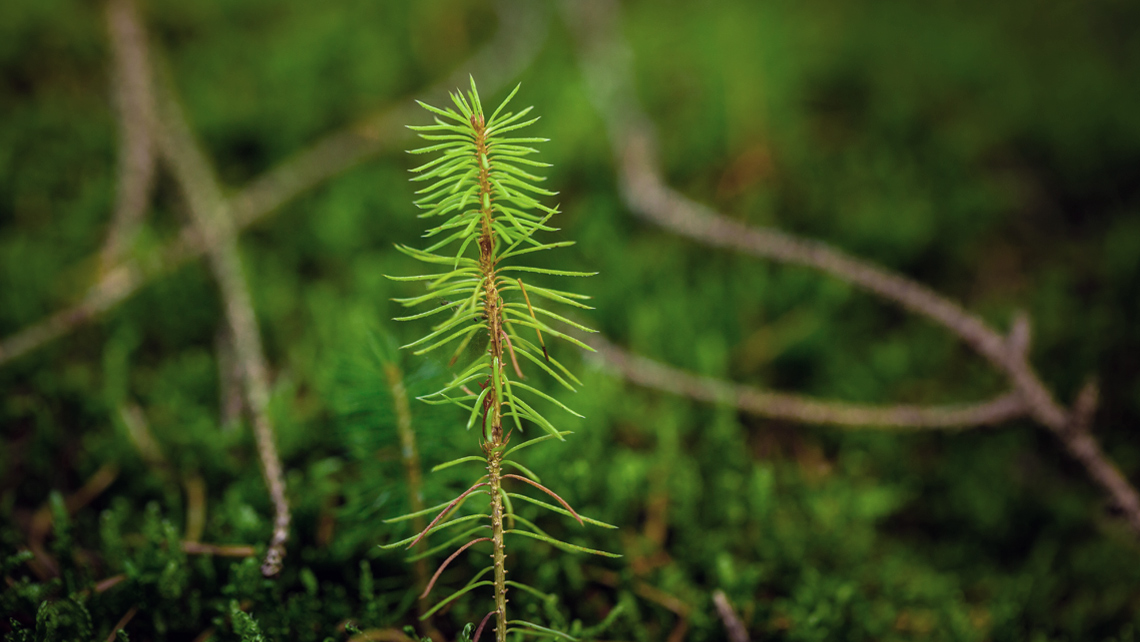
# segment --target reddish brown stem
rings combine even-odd
[[[538,322],[529,298],[522,280],[518,277],[517,281],[531,316],[537,326]],[[539,343],[543,351],[545,359],[549,362],[549,356],[540,331],[536,326],[535,329]]]
[[[422,594],[420,596],[420,600],[428,596],[436,581],[446,567],[459,555],[469,547],[477,543],[487,541],[493,541],[488,537],[483,537],[471,541],[459,548],[441,564],[431,578]]]
[[[472,642],[478,642],[479,639],[484,628],[490,617],[496,613],[496,611],[492,611],[487,614],[483,618],[476,630],[473,639],[472,637]]]
[[[116,642],[118,631],[124,629],[137,613],[139,608],[136,604],[130,608],[114,626],[111,632],[106,639],[106,642]]]
[[[188,554],[195,554],[212,555],[220,557],[250,557],[255,555],[256,551],[252,546],[244,545],[219,545],[207,544],[199,542],[182,541],[182,551]]]
[[[555,493],[542,485],[527,478],[513,474],[504,474],[503,478],[511,478],[523,481],[545,492],[562,504],[580,524],[584,526],[583,521],[573,508],[564,500]]]
[[[441,511],[423,531],[421,531],[414,541],[406,548],[412,549],[427,533],[431,531],[434,526],[446,515],[447,515],[454,506],[480,487],[486,486],[489,482],[482,482],[474,485],[457,497],[446,507]]]
[[[506,332],[502,332],[502,335],[505,340],[515,372],[522,379],[526,379],[525,375],[521,372],[512,343],[509,336]]]
[[[125,574],[118,574],[104,579],[95,584],[94,589],[94,593],[102,593],[125,581],[127,578]]]

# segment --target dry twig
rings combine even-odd
[[[201,538],[206,524],[206,514],[207,490],[205,481],[200,474],[194,473],[185,479],[183,483],[186,497],[186,519],[184,540],[188,542],[198,542]]]
[[[106,639],[106,642],[115,642],[119,631],[124,629],[137,613],[138,609],[138,605],[133,605],[120,619],[114,626]]]
[[[396,629],[390,628],[388,629],[370,629],[362,631],[360,633],[349,638],[349,642],[415,642],[411,637]]]
[[[29,543],[28,547],[35,557],[27,563],[42,581],[59,574],[58,562],[46,551],[44,543],[54,524],[50,502],[46,502],[33,514],[29,527],[28,539]],[[64,507],[69,515],[73,515],[100,495],[114,482],[120,471],[116,464],[108,463],[103,465],[76,491],[64,499]]]
[[[723,590],[717,589],[713,594],[713,599],[717,612],[725,626],[730,642],[749,642],[749,638],[747,630],[736,613]]]
[[[619,169],[622,196],[629,208],[642,218],[709,245],[730,248],[764,258],[813,268],[866,290],[929,319],[950,331],[1006,375],[1029,416],[1054,434],[1121,511],[1133,531],[1140,536],[1140,494],[1105,455],[1089,430],[1071,418],[1075,415],[1061,406],[1041,381],[1027,357],[1030,332],[1027,317],[1020,316],[1007,337],[953,301],[910,279],[845,253],[822,242],[804,239],[775,229],[744,225],[682,195],[665,184],[657,162],[654,130],[633,92],[634,82],[629,51],[617,31],[617,10],[612,0],[564,1],[564,14],[578,42],[582,70],[593,100],[605,121]]]
[[[181,544],[182,551],[188,554],[210,555],[220,557],[251,557],[255,555],[256,551],[252,546],[244,545],[222,545],[210,544],[194,541],[183,541]]]
[[[848,427],[884,427],[896,429],[922,429],[967,428],[992,425],[1025,415],[1027,410],[1018,393],[1009,393],[986,402],[937,406],[889,405],[868,405],[818,399],[807,396],[764,390],[691,374],[644,357],[627,352],[607,341],[599,335],[579,336],[594,348],[602,362],[633,383],[712,403],[725,403],[755,415],[803,423],[826,424]]]
[[[100,256],[101,269],[105,272],[117,265],[137,233],[145,217],[156,168],[156,162],[153,138],[154,104],[150,89],[148,51],[145,34],[132,15],[134,10],[129,0],[109,0],[106,13],[110,39],[113,67],[113,82],[120,134],[118,180],[115,209],[105,245]]]
[[[316,142],[249,183],[228,199],[235,231],[244,229],[262,220],[302,193],[364,161],[383,153],[410,137],[403,125],[416,113],[407,99]],[[204,254],[207,248],[193,225],[187,225],[177,238],[166,243],[144,260],[127,260],[100,278],[80,302],[0,340],[0,366],[86,324],[124,301],[145,284]],[[495,38],[452,76],[421,93],[429,97],[446,96],[446,91],[473,74],[493,93],[530,63],[545,38],[547,16],[540,4],[503,0],[499,6],[501,26]]]
[[[198,147],[171,91],[163,98],[161,120],[153,97],[144,29],[131,0],[112,0],[107,12],[120,81],[124,146],[119,205],[103,262],[108,266],[121,260],[122,249],[143,215],[153,175],[152,135],[157,137],[162,151],[184,191],[193,222],[147,261],[128,260],[107,271],[79,304],[0,341],[0,364],[18,357],[86,323],[129,297],[146,282],[200,255],[207,253],[225,303],[226,313],[253,418],[259,454],[275,508],[274,533],[262,572],[272,574],[278,571],[288,533],[289,515],[282,472],[267,411],[269,392],[267,369],[236,242],[236,234],[304,191],[382,151],[406,134],[401,124],[407,119],[408,106],[393,108],[323,140],[254,181],[232,199],[226,200],[207,160]],[[498,37],[472,63],[492,86],[500,86],[530,60],[544,36],[546,20],[532,9],[505,2],[499,7],[503,24]]]
[[[269,413],[270,389],[268,368],[238,247],[236,234],[226,201],[208,160],[197,145],[170,83],[160,83],[158,97],[157,138],[161,152],[183,192],[193,224],[206,247],[209,265],[220,290],[237,361],[241,367],[246,401],[251,412],[259,455],[274,509],[274,532],[261,570],[269,577],[279,572],[285,552],[290,516],[283,473],[275,442],[274,429]]]
[[[215,351],[218,369],[219,385],[220,424],[224,431],[233,431],[238,424],[245,410],[245,403],[242,391],[242,373],[240,364],[235,357],[232,337],[228,327],[224,324],[219,324],[215,337]]]

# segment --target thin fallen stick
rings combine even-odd
[[[183,541],[181,544],[182,551],[188,554],[210,555],[218,557],[253,557],[256,553],[254,547],[246,545],[224,545],[210,544],[193,541]]]
[[[363,162],[395,147],[410,136],[404,125],[417,113],[410,98],[325,137],[253,180],[228,199],[235,230],[242,230],[264,219],[301,194]],[[178,236],[150,254],[146,261],[128,259],[99,279],[81,301],[0,340],[0,366],[32,351],[88,323],[127,299],[145,284],[170,272],[205,253],[207,248],[192,225],[187,225]],[[537,53],[544,38],[548,22],[546,11],[539,2],[499,2],[501,26],[495,38],[448,79],[417,95],[446,96],[447,90],[466,80],[468,72],[478,77],[494,92],[523,70]]]
[[[45,538],[55,525],[50,503],[45,503],[33,515],[29,526],[28,547],[35,557],[27,562],[32,569],[43,581],[59,574],[59,568],[57,563],[44,547]],[[68,515],[73,515],[103,493],[117,479],[120,469],[115,463],[105,463],[80,488],[64,499],[64,507]]]
[[[598,335],[579,338],[590,343],[600,360],[632,383],[712,403],[726,403],[754,415],[797,422],[862,428],[925,429],[972,428],[998,424],[1027,414],[1027,408],[1017,393],[1008,393],[989,401],[971,404],[931,405],[875,405],[848,403],[760,389],[688,373],[647,358],[624,351]]]
[[[638,579],[633,581],[632,586],[634,594],[659,605],[677,615],[678,619],[670,635],[667,639],[670,642],[682,640],[688,628],[688,622],[692,609],[689,605],[679,598]],[[604,585],[614,588],[622,587],[623,582],[619,574],[611,570],[592,567],[588,567],[587,571],[590,578]]]
[[[205,527],[207,508],[207,491],[205,481],[200,474],[193,473],[184,480],[183,484],[186,497],[186,519],[184,541],[191,542],[196,542],[200,540]]]
[[[220,290],[236,358],[241,368],[246,399],[253,420],[254,434],[263,471],[274,508],[273,532],[262,568],[263,575],[272,576],[280,572],[291,518],[282,469],[275,442],[275,432],[269,413],[270,388],[268,368],[248,286],[237,244],[236,233],[224,198],[209,162],[196,143],[169,81],[158,86],[158,110],[157,137],[160,151],[180,186],[187,203],[191,219],[207,250],[208,263]]]
[[[156,158],[152,134],[154,118],[154,102],[150,90],[148,52],[145,34],[130,14],[133,10],[128,0],[109,0],[106,13],[111,49],[113,86],[120,133],[118,175],[115,207],[110,228],[100,258],[101,271],[105,272],[117,265],[139,231],[146,213],[156,171]]]
[[[89,322],[104,312],[114,307],[136,292],[146,279],[136,265],[121,265],[107,273],[88,291],[81,301],[9,336],[0,341],[0,365],[23,355]]]
[[[400,630],[389,628],[391,629],[368,629],[350,638],[348,642],[416,642],[411,638]]]
[[[223,431],[233,431],[238,425],[245,409],[245,403],[242,388],[242,373],[240,365],[234,355],[233,341],[228,327],[224,324],[219,324],[215,337],[215,351],[217,363],[219,382],[220,425]]]
[[[725,626],[730,642],[749,642],[750,640],[747,630],[736,613],[723,590],[717,589],[713,594],[713,601],[718,614]]]
[[[94,593],[102,593],[127,580],[127,576],[124,574],[117,574],[100,581],[94,585]]]
[[[617,30],[617,9],[612,0],[563,0],[563,12],[578,43],[579,59],[590,95],[603,118],[618,165],[620,188],[624,201],[635,214],[668,229],[710,245],[729,248],[764,258],[814,268],[891,301],[946,328],[1005,374],[1026,407],[1028,415],[1054,434],[1121,511],[1133,532],[1140,536],[1140,494],[1105,455],[1086,425],[1058,403],[1028,362],[1029,325],[1026,316],[1016,319],[1007,337],[951,300],[906,277],[850,255],[821,242],[800,238],[775,229],[740,224],[673,190],[664,182],[656,158],[656,138],[649,120],[637,100],[629,50]]]
[[[124,629],[137,613],[138,611],[138,606],[134,604],[113,627],[110,633],[106,638],[106,642],[115,642],[119,631]]]

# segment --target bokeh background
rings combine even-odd
[[[418,269],[392,245],[419,242],[404,138],[371,129],[376,113],[429,121],[411,102],[454,73],[497,74],[488,104],[521,81],[517,102],[536,107],[552,189],[560,191],[559,239],[578,243],[546,259],[558,267],[601,272],[577,286],[595,299],[589,319],[610,341],[643,356],[717,379],[847,401],[933,403],[981,400],[1005,391],[1005,379],[945,330],[822,274],[702,245],[636,218],[621,200],[612,136],[581,62],[576,3],[220,1],[150,0],[139,5],[154,64],[166,76],[228,196],[339,131],[366,143],[332,148],[329,175],[299,188],[240,235],[240,250],[274,384],[270,406],[295,516],[284,573],[263,579],[257,558],[182,554],[178,541],[198,513],[202,542],[265,548],[273,518],[248,421],[236,412],[218,288],[201,259],[163,269],[163,248],[189,221],[181,188],[160,168],[146,220],[126,256],[153,268],[132,297],[0,368],[0,631],[14,639],[105,639],[126,612],[138,608],[126,628],[132,640],[254,640],[247,612],[269,640],[347,640],[346,622],[389,633],[415,621],[413,565],[375,546],[409,534],[382,519],[408,510],[407,488],[384,365],[398,365],[413,392],[442,377],[446,364],[391,351],[426,326],[389,322],[411,288],[382,278]],[[1033,319],[1031,362],[1066,406],[1090,375],[1101,383],[1094,433],[1127,477],[1140,483],[1140,4],[1120,0],[1036,2],[752,1],[685,2],[637,0],[619,3],[611,26],[635,80],[616,90],[637,98],[657,135],[663,173],[670,186],[736,220],[816,238],[926,283],[1001,329],[1022,309]],[[726,640],[711,594],[722,589],[755,640],[1132,640],[1140,621],[1140,543],[1057,440],[1027,419],[966,431],[852,430],[781,422],[632,385],[597,361],[562,348],[586,384],[570,401],[587,419],[560,416],[568,444],[528,449],[524,462],[585,514],[617,524],[620,531],[582,530],[543,516],[541,526],[573,541],[623,553],[615,562],[565,554],[538,542],[515,544],[512,575],[557,595],[556,605],[518,594],[511,607],[555,626],[613,640]],[[0,4],[0,336],[8,336],[80,301],[105,274],[98,261],[115,205],[119,147],[107,22],[101,2],[7,0]],[[458,416],[412,404],[423,467],[476,451]],[[447,640],[487,611],[487,595],[472,595],[434,621]],[[429,506],[467,485],[450,471],[424,481]],[[457,562],[442,580],[457,588],[481,564],[474,558]],[[57,565],[46,570],[16,554],[36,543]],[[492,49],[491,63],[470,61],[498,37],[521,46]],[[342,171],[334,159],[366,149]]]

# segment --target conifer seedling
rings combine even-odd
[[[524,278],[536,274],[570,277],[591,276],[584,273],[527,266],[528,254],[573,245],[571,241],[541,242],[538,233],[558,231],[549,225],[559,210],[537,200],[557,194],[537,186],[546,179],[532,173],[550,165],[531,158],[538,153],[531,145],[547,139],[520,136],[518,132],[539,119],[529,117],[531,106],[514,113],[506,110],[518,87],[487,118],[472,78],[470,93],[456,92],[450,95],[455,108],[419,104],[435,116],[433,125],[409,127],[430,143],[411,154],[435,154],[433,159],[413,169],[412,181],[426,185],[417,192],[421,218],[437,223],[424,234],[429,246],[423,249],[400,245],[398,250],[437,269],[433,273],[389,278],[427,284],[424,295],[395,300],[407,307],[427,305],[429,309],[397,320],[439,319],[425,336],[405,346],[418,355],[441,351],[455,374],[443,388],[419,399],[427,403],[455,405],[465,411],[456,425],[474,433],[481,452],[437,465],[432,471],[467,463],[481,465],[487,472],[451,501],[387,521],[397,522],[423,515],[435,515],[426,528],[410,538],[384,546],[410,548],[437,532],[446,531],[449,539],[419,555],[449,552],[420,597],[427,598],[445,568],[462,553],[477,554],[489,547],[492,563],[424,613],[425,618],[467,593],[489,587],[494,605],[475,629],[476,641],[493,616],[497,642],[516,632],[528,637],[575,639],[567,634],[535,623],[508,617],[508,589],[515,588],[541,595],[541,590],[507,579],[506,549],[509,539],[528,538],[543,541],[568,552],[618,556],[555,539],[513,511],[512,500],[525,501],[574,520],[580,525],[613,526],[581,516],[531,470],[510,458],[521,449],[550,440],[564,441],[570,431],[560,431],[538,408],[546,404],[581,417],[561,401],[525,382],[524,371],[541,371],[570,392],[581,382],[546,349],[546,336],[591,349],[564,331],[566,325],[588,332],[592,331],[544,307],[550,302],[591,310],[582,294],[528,284]],[[487,509],[463,510],[467,501],[485,494],[489,500]],[[543,436],[521,442],[525,429],[545,431]],[[508,484],[521,492],[507,492]],[[468,349],[485,343],[483,350]]]

